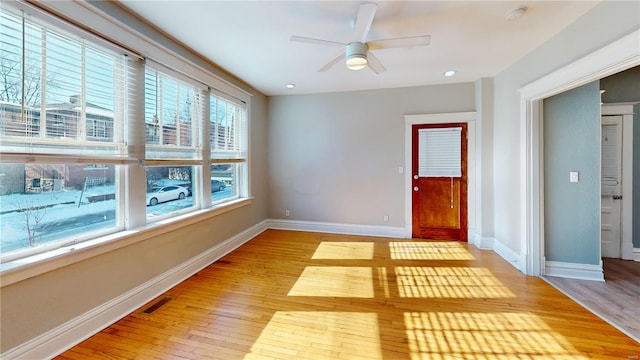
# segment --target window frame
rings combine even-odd
[[[232,200],[249,196],[248,170],[249,138],[249,109],[248,104],[240,99],[233,98],[226,94],[218,92],[210,89],[208,109],[209,111],[207,124],[208,128],[205,134],[208,134],[209,146],[208,145],[210,163],[211,167],[217,164],[229,164],[235,167],[235,179],[236,183],[235,187],[236,193],[227,199]],[[212,103],[212,99],[221,100],[236,107],[239,118],[234,126],[237,127],[234,133],[234,139],[237,139],[236,149],[230,150],[214,150],[212,143],[212,138],[219,139],[218,129],[211,129],[212,123],[217,123],[217,114],[211,114],[211,111],[214,107]],[[213,192],[209,191],[211,195],[209,202],[213,205],[223,203],[225,199],[217,201],[213,200]],[[216,104],[215,109],[218,109]]]
[[[117,178],[119,182],[117,210],[121,215],[118,230],[78,241],[64,243],[61,247],[45,249],[41,246],[12,260],[1,260],[0,271],[3,276],[3,286],[40,273],[146,239],[157,228],[179,228],[189,223],[218,215],[251,204],[249,176],[249,132],[251,100],[251,93],[218,76],[214,68],[189,52],[176,52],[132,29],[118,19],[99,11],[91,4],[80,2],[27,3],[10,0],[2,4],[1,11],[6,6],[14,10],[27,12],[31,16],[51,27],[82,37],[89,45],[114,50],[141,63],[150,60],[172,71],[191,81],[205,86],[210,92],[203,92],[203,99],[208,99],[211,91],[240,100],[245,106],[245,131],[243,140],[246,144],[246,155],[238,171],[238,179],[241,179],[237,197],[214,203],[204,197],[205,190],[210,190],[210,183],[202,177],[203,169],[211,166],[208,138],[208,102],[204,108],[200,127],[194,134],[193,141],[200,140],[199,156],[191,159],[157,159],[149,160],[145,158],[144,130],[140,132],[144,122],[133,125],[131,120],[123,125],[125,137],[125,152],[114,156],[77,156],[70,153],[49,154],[32,152],[28,146],[10,153],[0,149],[3,163],[28,162],[51,162],[75,164],[107,164],[116,166]],[[137,190],[144,188],[144,167],[187,163],[193,166],[193,190],[198,192],[198,197],[194,198],[193,207],[157,222],[147,221],[146,216],[139,216],[145,201],[145,196]],[[128,116],[139,117],[144,111],[143,100],[138,96],[143,83],[144,65],[138,65],[137,73],[131,81],[136,82],[137,98],[127,97],[123,110]],[[69,19],[83,18],[84,25]],[[41,124],[32,132],[41,132],[44,128]],[[89,145],[98,146],[100,141],[88,141]],[[89,130],[85,129],[85,137],[89,140]],[[115,43],[109,39],[122,39]],[[144,53],[131,49],[144,49]],[[23,265],[30,265],[26,270]],[[84,24],[92,24],[91,28]]]

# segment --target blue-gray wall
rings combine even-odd
[[[606,90],[602,97],[602,101],[606,103],[631,102],[640,102],[640,66],[635,67],[627,70],[610,76],[601,80],[601,89]],[[634,109],[633,146],[633,241],[634,248],[640,248],[640,104],[635,104]]]
[[[600,93],[599,80],[544,100],[544,149],[545,219],[545,255],[547,261],[554,261],[597,265],[600,261],[600,165]],[[578,171],[580,179],[576,184],[569,181],[569,171]]]

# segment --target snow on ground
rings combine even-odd
[[[107,196],[105,201],[96,201],[96,196],[115,194],[115,185],[89,187],[85,192],[78,190],[67,190],[25,194],[10,194],[0,196],[0,253],[6,254],[8,252],[23,249],[30,247],[28,239],[27,220],[29,220],[31,229],[35,229],[36,245],[44,243],[73,237],[77,235],[98,230],[107,229],[115,226],[115,217],[116,201]],[[148,215],[152,217],[164,214],[182,208],[192,206],[193,202],[190,197],[179,202],[171,202],[148,208]],[[179,182],[165,179],[154,183],[154,185],[164,186]],[[34,221],[38,217],[42,217],[41,221]],[[184,180],[178,183],[184,184]],[[95,200],[90,203],[89,199]]]
[[[32,228],[36,230],[36,244],[56,239],[47,237],[47,228],[52,234],[54,229],[63,226],[74,229],[73,219],[102,214],[106,217],[106,213],[114,213],[116,204],[114,200],[89,203],[86,197],[90,192],[83,193],[77,190],[47,192],[36,194],[13,194],[0,196],[0,249],[2,253],[27,247],[29,247],[26,222],[28,217]],[[96,189],[90,194],[99,195],[113,192],[113,188],[102,187],[105,189]],[[35,217],[42,217],[36,228]],[[77,205],[82,193],[82,201]],[[79,223],[74,227],[79,227],[83,225]]]
[[[66,239],[71,239],[76,236],[90,232],[116,227],[115,218],[116,201],[107,196],[105,201],[90,202],[89,199],[94,196],[115,194],[116,188],[112,185],[90,187],[83,192],[79,190],[69,190],[24,194],[10,194],[0,196],[0,254],[4,254],[18,250],[30,248],[26,223],[28,215],[33,228],[33,219],[38,216],[42,216],[36,232],[36,245]],[[171,201],[147,207],[147,215],[149,219],[182,209],[193,206],[193,200],[190,196],[183,200]],[[154,182],[153,186],[179,185],[189,186],[188,182],[180,180],[163,179]],[[228,187],[223,191],[217,192],[212,194],[214,201],[232,196],[232,188]]]

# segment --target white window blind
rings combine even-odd
[[[202,90],[198,87],[178,79],[148,66],[145,70],[145,127],[146,159],[173,159],[194,158],[198,157],[197,150],[198,143],[196,137],[199,121],[203,112]]]
[[[0,91],[0,135],[3,141],[2,151],[79,155],[120,156],[124,154],[123,105],[126,94],[126,60],[124,56],[88,43],[78,37],[54,28],[22,14],[3,11],[0,15],[0,69],[3,85]]]
[[[618,185],[621,177],[619,153],[620,153],[620,144],[618,144],[618,124],[607,124],[602,126],[601,155],[602,168],[601,173],[602,181],[602,185],[607,186],[614,186]]]
[[[233,101],[211,93],[210,98],[210,134],[211,153],[212,159],[238,160],[246,158],[246,119],[247,115],[246,111],[246,107],[245,103]]]
[[[440,128],[418,129],[418,175],[421,177],[461,177],[461,137],[462,127],[457,127],[453,128]]]

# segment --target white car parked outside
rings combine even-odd
[[[187,196],[188,192],[186,188],[180,186],[170,185],[169,186],[155,187],[150,191],[146,195],[146,200],[147,204],[152,206],[156,205],[161,202],[172,201],[172,200],[183,199]]]

